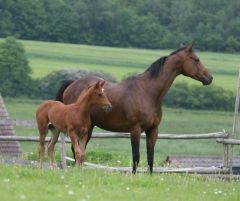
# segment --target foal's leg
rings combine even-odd
[[[140,127],[134,127],[131,131],[131,140],[132,152],[132,156],[133,164],[132,173],[135,174],[136,172],[137,167],[139,162],[140,156],[139,149],[140,139],[141,131]]]
[[[146,131],[146,138],[147,154],[147,159],[150,173],[152,174],[153,170],[154,153],[154,149],[158,134],[158,127],[156,127],[152,129]]]
[[[81,163],[83,163],[85,158],[85,154],[86,146],[89,140],[88,135],[88,133],[84,133],[83,135],[82,133],[79,141],[79,145],[82,151]]]
[[[54,168],[53,162],[54,164],[54,148],[57,141],[58,141],[60,130],[59,130],[55,128],[51,128],[52,135],[48,145],[48,154],[50,166],[50,168]]]
[[[38,124],[39,134],[39,145],[38,149],[39,153],[39,164],[41,169],[43,165],[41,164],[43,164],[45,149],[45,138],[47,134],[47,124]]]
[[[88,133],[87,137],[88,135],[87,140],[85,144],[85,150],[86,148],[88,143],[92,135],[92,130],[93,132],[94,125],[92,125],[88,132]],[[75,152],[73,146],[74,145],[71,145],[71,149],[73,154],[74,160],[75,158],[75,162],[76,164]]]
[[[68,134],[71,140],[73,148],[74,148],[75,157],[76,163],[75,162],[76,166],[80,166],[81,164],[81,160],[83,153],[82,155],[82,150],[80,148],[78,139],[78,135],[74,132],[69,132],[69,134]]]

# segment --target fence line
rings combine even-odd
[[[20,126],[33,128],[37,128],[36,122],[31,120],[27,120],[11,119],[0,119],[0,126]]]
[[[163,139],[172,140],[176,139],[183,140],[205,139],[227,138],[228,136],[228,134],[223,131],[224,132],[219,132],[203,134],[160,134],[158,135],[158,139]],[[130,138],[130,134],[128,133],[107,133],[99,132],[95,132],[92,134],[92,138],[106,139],[109,138]],[[37,136],[0,136],[0,141],[24,141],[35,142],[39,142],[39,137]],[[66,143],[71,143],[71,141],[67,138],[65,139]],[[46,137],[45,142],[46,140],[46,142],[50,140],[50,137]],[[142,133],[141,138],[146,138],[145,134],[143,134]],[[57,142],[61,142],[60,138]]]

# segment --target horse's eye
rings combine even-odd
[[[195,62],[199,62],[201,61],[197,58],[195,58]]]
[[[98,96],[101,97],[104,95],[101,93],[97,93]]]

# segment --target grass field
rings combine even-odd
[[[226,182],[219,180],[212,180],[193,175],[193,176],[182,174],[159,174],[151,176],[147,174],[137,174],[137,175],[117,173],[112,173],[94,170],[84,170],[72,168],[65,171],[59,170],[49,171],[23,167],[14,166],[0,165],[0,188],[1,200],[16,201],[22,200],[37,201],[61,200],[76,201],[118,201],[122,200],[141,201],[154,201],[158,200],[171,201],[203,201],[239,201],[240,195],[240,182]]]
[[[33,71],[32,77],[37,78],[42,77],[55,70],[67,68],[72,68],[96,70],[101,70],[110,73],[120,80],[130,73],[143,72],[153,62],[160,57],[170,54],[173,50],[152,50],[128,48],[121,48],[105,47],[81,45],[58,43],[41,42],[31,41],[21,41],[23,44],[25,49]],[[235,92],[237,75],[240,67],[240,54],[217,53],[209,52],[199,52],[198,54],[202,62],[210,71],[214,75],[214,80],[213,84],[218,85]],[[190,83],[201,84],[183,76],[179,76],[176,81],[184,80]],[[4,39],[0,39],[1,42]]]
[[[152,176],[145,174],[139,174],[135,175],[129,174],[104,172],[104,171],[80,169],[70,167],[66,170],[40,170],[34,168],[0,164],[0,200],[16,201],[20,200],[37,201],[60,200],[79,201],[137,200],[150,201],[160,200],[169,201],[215,201],[227,200],[236,201],[240,200],[240,183],[238,182],[209,179],[195,175],[179,174],[156,174]],[[53,71],[65,68],[78,68],[94,70],[101,70],[113,74],[119,81],[129,73],[142,72],[155,60],[161,56],[169,54],[172,50],[153,50],[116,48],[41,42],[21,41],[24,45],[33,73],[33,78],[40,78]],[[160,133],[204,133],[225,130],[231,133],[233,116],[232,112],[210,111],[203,111],[163,108],[163,118],[160,128]],[[87,149],[87,161],[97,163],[114,166],[131,166],[131,148],[129,139],[91,139]],[[221,145],[212,140],[183,141],[158,140],[155,150],[155,166],[162,166],[166,156],[176,154],[204,155],[208,154],[215,155],[222,155],[223,150]],[[199,55],[204,64],[209,68],[214,77],[214,83],[235,92],[237,73],[240,61],[239,54],[229,54],[205,52],[200,52]],[[35,111],[40,101],[6,98],[5,101],[10,118],[34,120]],[[37,143],[21,143],[24,158],[37,160]],[[28,128],[16,127],[17,135],[37,135],[37,130]],[[145,141],[141,139],[141,155],[140,166],[146,167],[146,146]],[[197,82],[181,76],[176,81],[185,80],[192,84]],[[59,146],[56,146],[56,157],[59,162]],[[67,155],[71,156],[69,145]],[[239,154],[239,149],[234,152]],[[100,130],[96,127],[95,131]]]
[[[163,119],[160,128],[160,133],[204,133],[220,131],[224,128],[227,132],[231,132],[233,115],[232,112],[200,111],[164,108],[163,111]],[[112,165],[129,166],[131,165],[131,148],[129,139],[92,139],[88,145],[87,154],[87,161]],[[203,140],[191,141],[181,140],[177,141],[165,140],[158,140],[155,150],[155,164],[160,166],[167,155],[176,154],[190,154],[204,155],[208,154],[215,155],[221,155],[223,151],[222,146],[214,141],[216,140]],[[34,119],[36,109],[40,101],[34,101],[18,99],[5,99],[6,105],[11,118],[24,119]],[[37,158],[37,143],[22,143],[22,147],[26,158],[35,159]],[[17,127],[17,135],[33,135],[37,136],[37,130]],[[146,149],[145,140],[141,140],[141,161],[140,165],[146,166]],[[58,157],[60,152],[58,146],[56,153]],[[68,147],[68,155],[71,156],[70,149]],[[96,128],[95,131],[100,130]],[[238,150],[235,151],[239,154]]]

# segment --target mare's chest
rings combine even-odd
[[[160,122],[162,116],[161,107],[157,105],[151,100],[145,97],[131,97],[133,98],[129,98],[128,102],[125,103],[125,109],[124,109],[126,116],[127,120],[133,124],[140,124],[143,129],[157,126]]]

